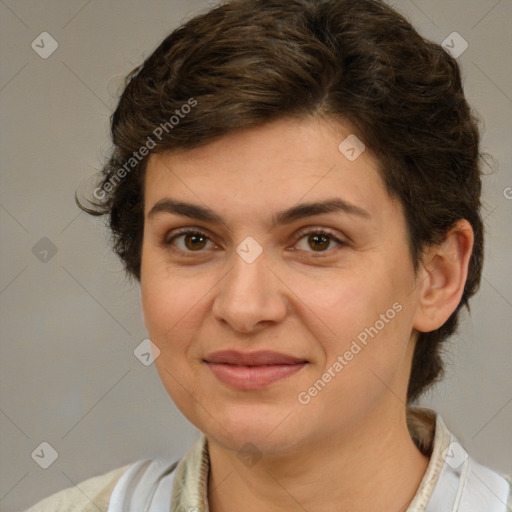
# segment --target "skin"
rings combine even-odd
[[[367,149],[352,163],[337,148],[351,132],[349,125],[314,117],[303,119],[281,119],[263,126],[237,131],[199,148],[150,156],[145,182],[145,223],[142,252],[141,289],[144,318],[150,337],[161,352],[155,363],[166,390],[185,416],[207,436],[210,451],[209,504],[211,512],[251,511],[332,511],[405,510],[417,490],[428,462],[410,439],[405,418],[406,394],[413,351],[418,331],[430,331],[443,324],[456,307],[462,295],[473,238],[470,225],[462,219],[447,235],[445,242],[426,251],[418,273],[414,271],[407,240],[406,220],[400,203],[386,192],[376,161]],[[243,351],[273,350],[309,361],[298,373],[256,391],[231,389],[216,378],[203,360],[210,352],[228,349]],[[350,347],[353,341],[398,302],[402,309],[307,404],[299,403],[298,394],[308,390]],[[272,215],[293,205],[336,197],[367,211],[369,217],[341,211],[309,216],[284,225],[273,225]],[[209,207],[224,219],[222,223],[203,221],[168,212],[150,213],[155,204],[166,197]],[[248,263],[235,250],[247,237],[254,237],[263,251],[253,263]],[[258,458],[247,465],[236,455],[249,442]],[[200,229],[208,238],[174,237],[178,228]],[[334,236],[317,242],[308,235],[320,227]]]

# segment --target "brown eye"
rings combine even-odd
[[[330,238],[324,235],[318,234],[313,234],[308,236],[308,242],[313,249],[322,251],[328,248],[330,243]]]
[[[320,253],[331,251],[331,246],[334,242],[335,246],[332,249],[346,245],[346,244],[331,233],[321,230],[315,230],[304,233],[299,239],[297,243],[297,248],[302,251]]]
[[[213,244],[209,237],[205,234],[201,232],[189,230],[179,232],[173,236],[169,237],[165,242],[165,246],[172,246],[178,250],[186,253],[197,252],[202,252],[207,247],[209,243]]]
[[[200,234],[185,234],[184,237],[185,246],[189,249],[193,251],[203,249],[206,244],[207,238]]]

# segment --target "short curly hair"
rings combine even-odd
[[[418,336],[408,388],[408,402],[412,402],[443,374],[442,343],[456,330],[459,310],[479,288],[483,259],[483,224],[480,211],[481,179],[478,120],[464,96],[458,62],[439,45],[423,38],[403,16],[380,0],[231,0],[193,18],[172,32],[141,65],[130,73],[111,121],[113,149],[100,174],[100,182],[84,211],[96,215],[108,215],[114,248],[130,275],[140,280],[141,250],[144,223],[143,188],[146,163],[151,154],[177,148],[192,149],[238,129],[260,125],[283,117],[320,115],[347,123],[375,156],[389,194],[402,202],[408,228],[408,241],[415,270],[419,268],[422,252],[429,245],[439,243],[460,218],[468,220],[474,232],[474,245],[467,280],[460,304],[442,327]]]

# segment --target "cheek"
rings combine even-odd
[[[404,384],[404,364],[410,329],[410,323],[407,311],[400,302],[377,301],[371,304],[367,301],[364,308],[350,307],[343,307],[343,303],[333,301],[333,307],[342,306],[338,314],[328,319],[337,336],[322,340],[326,360],[316,368],[314,374],[303,387],[299,399],[301,405],[307,401],[309,405],[303,409],[309,418],[311,414],[321,417],[328,423],[336,424],[343,410],[344,419],[361,417],[388,396],[401,396]]]
[[[391,283],[385,276],[373,276],[370,271],[346,274],[338,279],[332,279],[314,288],[309,287],[308,300],[311,305],[311,309],[329,329],[332,338],[345,340],[354,338],[361,332],[378,322],[378,328],[382,329],[380,315],[385,315],[384,321],[387,327],[391,322],[386,322],[389,317],[392,321],[399,306],[392,307],[396,303],[402,303],[404,294],[398,290],[396,284]]]
[[[195,315],[210,288],[198,272],[191,267],[183,269],[176,269],[171,267],[165,258],[165,254],[143,245],[140,287],[141,285],[141,298],[145,324],[150,335],[156,338],[154,342],[166,343],[168,338],[180,329],[183,323]]]
[[[160,353],[154,362],[162,383],[175,404],[190,421],[194,422],[195,418],[192,396],[196,395],[198,391],[195,386],[197,367],[190,362],[190,352],[195,334],[193,326],[197,326],[201,321],[201,296],[205,294],[200,292],[201,288],[194,280],[173,278],[165,274],[152,276],[147,271],[141,280],[141,292],[145,323],[150,339],[159,348]]]
[[[326,357],[326,369],[344,377],[336,379],[338,385],[360,387],[378,385],[378,377],[389,382],[402,363],[407,347],[412,327],[411,311],[406,307],[407,289],[405,272],[400,278],[391,271],[380,268],[376,271],[367,271],[359,273],[352,273],[339,282],[331,281],[330,285],[316,292],[311,298],[312,309],[328,328],[328,333],[322,342]],[[334,369],[333,366],[337,360],[339,364]]]
[[[174,339],[181,339],[184,327],[191,322],[198,321],[197,316],[201,310],[201,305],[205,298],[204,287],[196,280],[160,277],[155,279],[141,280],[141,293],[145,324],[154,342],[166,345]]]
[[[141,294],[145,323],[150,339],[160,349],[160,355],[154,362],[164,386],[172,399],[187,417],[191,405],[190,396],[198,393],[195,384],[201,367],[196,341],[199,337],[200,331],[199,327],[204,323],[211,298],[209,293],[213,285],[207,275],[200,276],[192,270],[171,272],[166,265],[150,265],[149,257],[146,262],[147,266],[141,276]]]

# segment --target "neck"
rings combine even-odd
[[[370,510],[392,510],[398,512],[405,512],[416,492],[428,464],[428,458],[419,451],[409,435],[404,407],[386,403],[383,407],[373,411],[347,430],[303,444],[291,453],[278,456],[264,456],[251,467],[245,466],[239,459],[236,452],[230,450],[209,439],[210,469],[208,486],[209,492],[209,508],[211,512],[257,512],[264,510],[271,512],[284,510],[302,512],[338,512],[342,511],[359,512]]]

